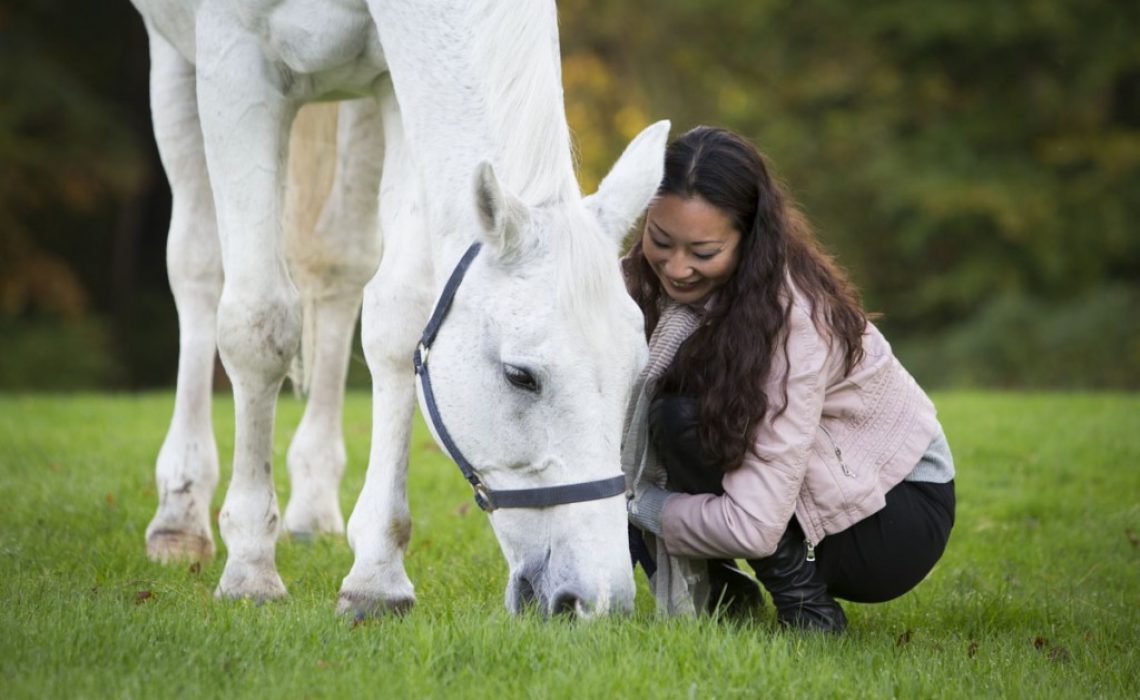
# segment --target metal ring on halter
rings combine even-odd
[[[490,490],[481,481],[478,485],[473,485],[473,489],[476,501],[482,510],[489,513],[496,509]]]

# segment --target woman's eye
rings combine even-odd
[[[701,260],[709,260],[716,256],[719,251],[715,251],[708,253],[694,253],[695,257]]]
[[[532,373],[525,369],[516,366],[504,364],[503,367],[504,376],[511,385],[519,389],[530,392],[535,393],[539,391],[540,387],[537,380]]]
[[[668,242],[662,241],[650,236],[650,239],[655,246],[659,248],[668,248],[669,246]]]

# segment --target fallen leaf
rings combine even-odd
[[[105,497],[105,500],[108,506],[114,506],[116,498],[114,494],[110,492],[108,492]]]
[[[969,658],[973,658],[976,656],[978,649],[978,643],[972,639],[967,648],[967,654]]]
[[[154,593],[150,590],[141,590],[136,593],[135,600],[135,604],[141,604],[150,599],[154,598]]]
[[[1127,538],[1131,545],[1135,548],[1140,546],[1140,538],[1130,529],[1126,529],[1125,534]]]
[[[1034,640],[1034,645],[1035,649],[1040,650],[1044,648],[1049,645],[1049,640],[1042,636],[1037,636]]]
[[[198,575],[201,571],[201,562],[195,562],[189,566],[189,573],[192,575]]]
[[[1051,661],[1059,663],[1067,663],[1070,659],[1070,652],[1063,646],[1058,645],[1050,648],[1048,653],[1048,657]]]
[[[455,511],[457,515],[462,516],[466,515],[470,509],[470,502],[465,501]]]
[[[896,642],[896,646],[902,646],[907,644],[911,641],[912,633],[911,629],[907,629],[901,634],[897,637]]]

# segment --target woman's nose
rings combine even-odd
[[[689,276],[691,268],[682,254],[676,253],[671,255],[666,261],[664,268],[667,275],[673,279],[680,280],[687,278]]]

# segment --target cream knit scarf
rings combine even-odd
[[[658,460],[648,435],[648,420],[649,408],[655,394],[657,382],[672,362],[680,346],[699,326],[702,317],[701,310],[666,299],[661,316],[649,342],[649,360],[634,386],[630,405],[627,410],[622,448],[622,465],[629,490],[636,495],[644,484],[650,483],[662,488],[666,486],[666,472]],[[649,581],[655,596],[658,614],[694,616],[705,610],[709,592],[706,561],[671,556],[666,551],[663,540],[646,531],[644,537],[647,546],[655,556],[657,571]]]

